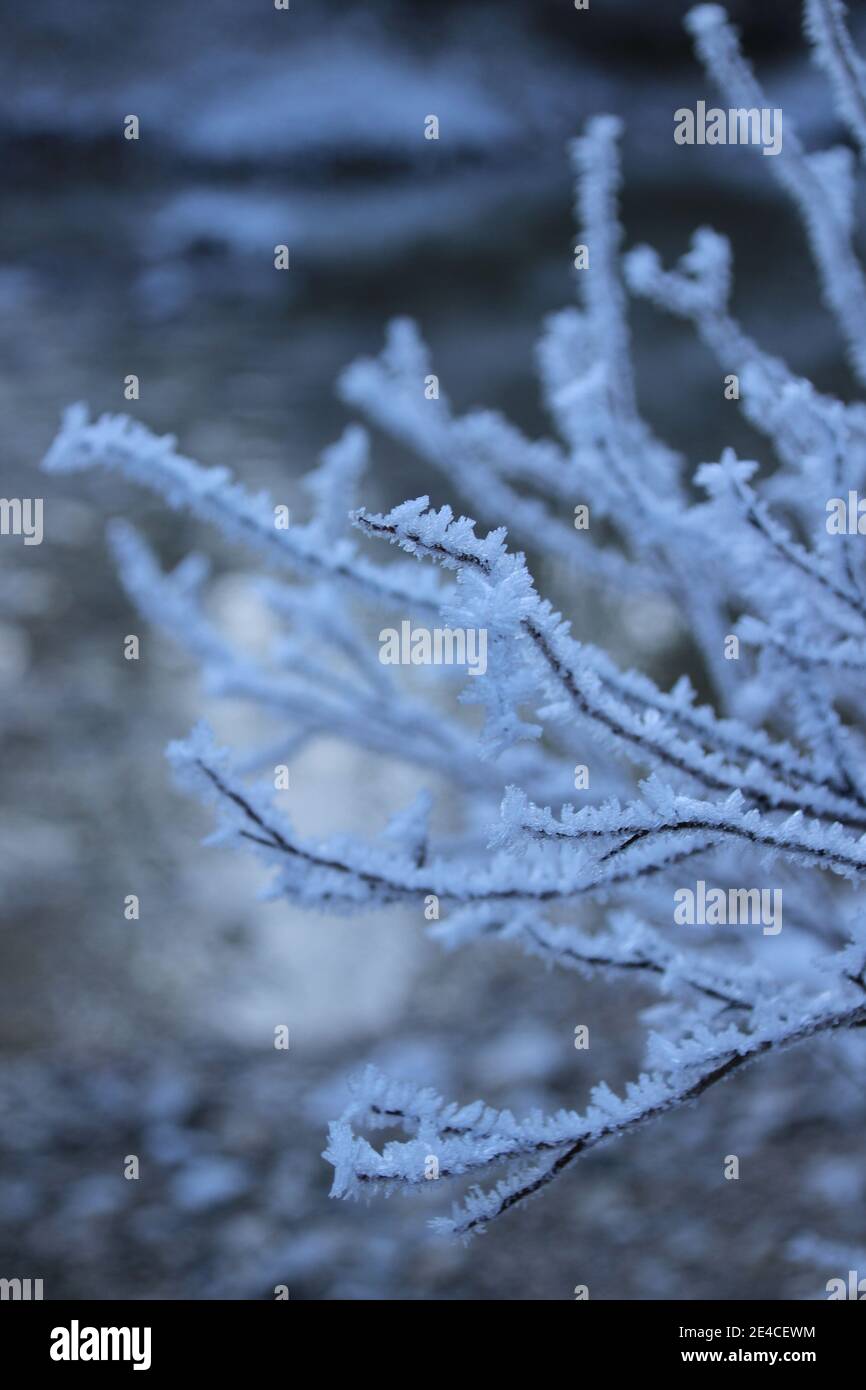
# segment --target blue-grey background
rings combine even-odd
[[[200,695],[189,660],[132,615],[105,554],[105,519],[131,515],[171,560],[195,544],[218,557],[217,610],[240,631],[255,621],[242,580],[248,559],[114,479],[46,479],[35,472],[66,403],[85,398],[96,411],[128,409],[206,464],[225,463],[294,504],[298,479],[347,420],[332,385],[346,361],[378,348],[387,317],[406,312],[420,320],[454,404],[501,407],[530,433],[546,432],[531,356],[540,318],[571,300],[572,191],[565,143],[595,111],[623,115],[626,243],[647,240],[678,256],[695,226],[710,223],[735,241],[738,310],[751,330],[826,388],[851,391],[796,222],[750,150],[682,150],[672,144],[673,109],[713,95],[691,54],[673,0],[593,0],[587,13],[562,0],[503,3],[341,3],[162,0],[40,0],[26,8],[5,3],[0,58],[0,387],[3,495],[45,497],[46,539],[40,548],[0,539],[0,771],[0,1276],[44,1278],[47,1297],[270,1298],[280,1282],[298,1299],[561,1299],[586,1282],[593,1298],[818,1297],[824,1279],[784,1259],[785,1242],[803,1229],[843,1238],[864,1195],[859,1078],[840,1049],[779,1059],[626,1144],[597,1153],[548,1195],[464,1250],[428,1236],[424,1218],[443,1194],[358,1208],[328,1202],[324,1126],[344,1105],[344,1076],[368,1060],[468,1100],[477,1095],[517,1108],[582,1103],[593,1080],[624,1080],[637,1066],[639,989],[556,975],[498,948],[443,957],[409,918],[331,922],[258,901],[256,867],[199,845],[208,820],[170,787],[162,749],[204,710],[242,733],[249,712],[212,710]],[[764,450],[722,400],[719,371],[683,328],[637,305],[632,313],[642,406],[693,466],[725,445]],[[732,4],[769,91],[812,144],[839,138],[825,88],[807,60],[794,3]],[[357,828],[400,773],[328,743],[304,763],[302,819],[309,829]],[[443,489],[416,460],[377,436],[371,504]],[[681,636],[649,649],[627,625],[617,650],[667,680],[691,656]],[[724,1182],[723,1155],[739,1153],[748,1181]],[[142,661],[121,660],[126,633],[144,633]],[[292,246],[291,273],[273,273],[276,242]],[[591,1024],[591,1053],[573,1051],[575,1023]],[[141,401],[124,406],[123,377],[140,375]],[[288,1055],[271,1046],[277,1022],[292,1029]],[[123,898],[140,895],[141,921],[124,921]],[[142,122],[137,144],[121,138],[124,115]],[[426,114],[439,115],[441,140],[422,139]],[[126,1154],[141,1159],[139,1182],[121,1177]]]

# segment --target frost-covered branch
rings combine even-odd
[[[519,944],[526,953],[556,967],[573,969],[588,978],[598,975],[616,980],[626,977],[646,976],[665,994],[696,992],[711,1001],[729,1008],[748,1009],[754,1006],[768,982],[740,966],[734,980],[723,963],[703,958],[699,961],[671,947],[658,932],[626,913],[610,913],[608,930],[596,932],[555,924],[540,916],[537,908],[512,908],[504,912],[499,904],[481,904],[459,909],[431,929],[430,935],[450,949],[484,937]]]
[[[866,405],[822,393],[751,337],[730,311],[733,270],[729,243],[705,227],[671,270],[646,246],[625,254],[618,209],[620,121],[598,116],[572,145],[579,246],[590,254],[576,274],[577,303],[548,319],[537,354],[543,393],[558,438],[532,439],[494,411],[454,412],[416,325],[397,319],[380,354],[351,364],[339,384],[343,398],[436,469],[480,521],[420,497],[376,513],[360,504],[368,436],[352,425],[303,481],[310,515],[300,523],[267,493],[251,493],[224,468],[204,468],[136,421],[70,408],[44,465],[58,475],[100,468],[152,489],[176,509],[214,526],[273,572],[248,591],[260,605],[266,653],[224,632],[209,602],[210,565],[192,554],[169,573],[131,525],[114,521],[108,539],[130,601],[198,663],[207,693],[249,701],[277,726],[265,745],[236,754],[219,748],[203,726],[169,750],[178,781],[216,810],[216,842],[257,854],[270,876],[269,894],[332,915],[409,908],[445,948],[495,941],[517,945],[528,957],[627,989],[629,979],[656,986],[645,1072],[620,1097],[597,1085],[589,1109],[516,1119],[508,1110],[447,1104],[425,1086],[387,1081],[368,1069],[328,1141],[336,1196],[352,1196],[505,1170],[499,1185],[471,1193],[443,1228],[466,1236],[548,1186],[583,1153],[698,1098],[752,1061],[807,1039],[866,1026],[866,951],[858,892],[866,867],[866,575],[857,491],[866,481]],[[683,319],[742,385],[741,409],[774,451],[768,460],[742,461],[717,440],[694,475],[702,500],[692,501],[685,463],[641,417],[630,346],[628,291]],[[325,736],[422,770],[430,785],[362,837],[334,829],[321,839],[303,834],[252,776]],[[866,284],[853,252],[854,163],[849,150],[804,152],[786,112],[784,148],[763,163],[803,215],[824,290],[862,379],[866,379]],[[663,594],[700,652],[699,668],[667,689],[590,642],[537,588],[526,556],[556,558],[558,572],[628,602]],[[693,869],[740,895],[743,864],[772,865],[788,896],[784,952],[758,934],[678,935],[671,893]],[[806,0],[807,31],[852,136],[866,148],[866,84],[837,0]],[[767,104],[721,8],[703,4],[688,19],[703,61],[735,107]],[[384,624],[411,624],[484,636],[485,662],[465,674],[421,650],[394,669],[383,657]],[[359,1130],[398,1126],[408,1136],[377,1151]],[[579,534],[571,518],[579,502],[604,526]],[[370,540],[384,540],[411,558],[372,560]],[[448,835],[435,831],[436,796],[447,797]],[[483,722],[451,709],[453,698],[482,710]],[[828,525],[828,507],[851,511],[843,528]]]
[[[400,506],[384,517],[358,510],[351,519],[367,534],[385,539],[420,558],[426,556],[445,568],[459,571],[458,593],[467,594],[463,603],[455,599],[446,610],[448,617],[483,626],[500,638],[529,638],[531,657],[526,659],[526,647],[512,647],[498,672],[494,690],[492,674],[474,684],[474,693],[497,718],[490,735],[493,748],[502,747],[507,737],[536,734],[539,726],[522,723],[516,705],[540,690],[549,696],[551,676],[576,713],[591,722],[602,737],[637,762],[660,764],[717,791],[740,790],[759,805],[835,819],[865,829],[864,808],[815,782],[792,788],[758,765],[759,754],[747,769],[733,769],[714,751],[707,751],[659,717],[664,705],[660,697],[648,713],[621,702],[609,668],[584,658],[585,649],[569,637],[567,622],[536,594],[522,555],[508,555],[502,531],[479,540],[467,518],[454,519],[450,507],[429,511],[427,497]],[[554,716],[562,717],[561,703],[553,706]],[[513,700],[504,700],[510,684],[513,688]],[[640,682],[631,685],[639,701]],[[792,780],[808,779],[807,769]],[[516,663],[520,654],[524,655],[523,670]],[[693,721],[685,732],[696,731]]]
[[[667,869],[671,863],[700,851],[706,842],[699,837],[672,857],[668,850],[639,849],[627,864],[599,864],[589,855],[574,855],[567,864],[553,864],[540,857],[530,867],[507,854],[495,856],[481,873],[473,860],[426,858],[423,867],[388,833],[377,843],[361,842],[345,835],[316,845],[304,840],[263,800],[263,794],[244,787],[230,770],[226,753],[217,747],[209,730],[202,724],[187,740],[170,745],[170,761],[181,785],[217,806],[221,826],[211,842],[256,846],[277,874],[269,896],[285,896],[300,904],[328,911],[352,911],[404,901],[420,903],[430,896],[459,904],[519,902],[550,903],[603,893]]]
[[[866,380],[866,281],[852,246],[854,183],[851,151],[840,147],[815,154],[806,154],[793,128],[793,122],[787,117],[782,147],[774,158],[767,161],[771,173],[793,201],[803,221],[828,306],[832,309],[846,340],[853,365],[861,381]],[[721,5],[703,3],[688,13],[686,22],[701,60],[733,108],[765,108],[771,105],[740,50],[738,39]]]
[[[605,1084],[594,1089],[590,1107],[583,1115],[562,1111],[550,1117],[535,1115],[517,1122],[509,1111],[495,1112],[481,1103],[459,1109],[428,1091],[413,1100],[402,1086],[393,1090],[373,1071],[360,1079],[348,1111],[331,1126],[325,1157],[334,1166],[333,1196],[357,1197],[369,1191],[418,1188],[430,1181],[430,1157],[436,1159],[435,1178],[470,1178],[498,1165],[510,1169],[509,1175],[485,1192],[476,1186],[449,1219],[438,1218],[436,1228],[464,1238],[484,1229],[493,1220],[543,1190],[582,1155],[612,1139],[619,1138],[696,1099],[756,1059],[826,1033],[866,1026],[866,1002],[847,1000],[817,1012],[778,1017],[769,1009],[748,1034],[733,1026],[718,1035],[705,1032],[674,1046],[661,1039],[651,1039],[650,1056],[665,1067],[643,1075],[619,1098]],[[411,1139],[388,1142],[380,1153],[354,1129],[368,1121],[373,1096],[378,1118],[399,1118],[412,1133]]]
[[[172,508],[186,511],[216,526],[230,538],[262,553],[270,563],[306,578],[324,578],[374,600],[402,610],[436,609],[440,593],[436,585],[407,570],[382,572],[361,556],[344,536],[336,542],[319,526],[278,528],[275,524],[274,503],[266,493],[251,494],[234,480],[228,468],[205,468],[177,452],[173,436],[160,437],[127,416],[104,415],[91,422],[85,405],[75,405],[66,411],[61,429],[43,462],[45,471],[62,475],[98,467],[121,474],[134,482],[160,492]],[[365,443],[363,432],[357,429],[344,436],[344,449],[357,453]],[[342,478],[332,478],[329,488],[338,489],[345,485]]]
[[[798,814],[779,824],[771,824],[754,808],[746,809],[741,794],[734,792],[724,803],[704,802],[673,794],[652,780],[642,786],[647,799],[624,807],[611,803],[599,808],[591,805],[578,810],[566,805],[557,820],[548,808],[534,806],[515,788],[511,788],[503,805],[503,823],[493,843],[518,847],[524,837],[540,841],[618,841],[599,855],[604,864],[620,857],[638,843],[658,851],[657,837],[670,837],[669,844],[678,846],[683,837],[710,836],[715,841],[739,839],[771,855],[781,855],[800,863],[826,868],[854,881],[866,873],[866,835],[857,840],[845,834],[840,825],[809,824]]]
[[[861,155],[866,154],[866,67],[855,50],[845,23],[846,6],[840,0],[805,0],[805,31],[813,45],[815,60],[830,80],[839,112],[861,149]]]

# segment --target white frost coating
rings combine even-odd
[[[363,1071],[325,1149],[338,1197],[426,1187],[432,1155],[441,1181],[480,1181],[437,1227],[465,1238],[544,1189],[586,1152],[693,1100],[750,1062],[810,1038],[866,1026],[866,931],[858,891],[866,870],[866,748],[863,741],[866,601],[862,535],[827,528],[826,500],[847,498],[866,478],[866,406],[830,398],[761,348],[731,316],[732,258],[727,240],[704,227],[672,270],[647,246],[622,256],[617,206],[619,121],[600,117],[573,144],[579,240],[591,246],[591,268],[576,273],[577,304],[547,321],[538,354],[542,388],[559,439],[531,440],[497,412],[454,413],[445,395],[424,394],[434,367],[417,327],[406,319],[390,325],[382,354],[351,364],[340,382],[344,398],[438,471],[479,521],[416,497],[378,514],[360,504],[369,443],[363,428],[351,425],[305,482],[312,515],[278,529],[270,496],[250,493],[225,469],[205,469],[139,423],[71,407],[44,463],[51,472],[111,469],[220,529],[276,571],[257,585],[278,636],[265,656],[228,639],[208,614],[208,562],[193,554],[167,574],[145,540],[123,520],[111,524],[109,542],[131,602],[192,654],[211,693],[249,700],[284,722],[280,745],[229,753],[201,725],[168,751],[177,780],[216,809],[215,842],[258,854],[270,876],[268,893],[334,915],[412,904],[444,948],[504,940],[535,960],[622,988],[631,979],[657,988],[641,1075],[618,1096],[601,1081],[586,1111],[527,1115],[447,1102],[427,1088]],[[772,469],[727,450],[697,468],[693,496],[680,457],[652,433],[638,412],[630,355],[626,289],[687,320],[741,386],[739,407],[775,450]],[[430,783],[408,806],[391,807],[368,835],[302,836],[274,803],[272,780],[250,781],[323,735],[417,766]],[[634,596],[663,593],[701,649],[712,695],[702,704],[686,676],[667,690],[580,637],[538,590],[526,554],[555,557],[569,580]],[[866,290],[851,247],[854,171],[849,151],[803,152],[786,112],[783,153],[763,162],[803,213],[825,292],[861,375],[866,377]],[[759,952],[760,932],[699,938],[673,924],[673,893],[699,878],[723,888],[768,883],[785,895],[785,932]],[[377,632],[404,619],[486,633],[487,670],[470,678],[445,666],[404,673],[378,661]],[[838,0],[807,0],[808,33],[855,139],[864,144],[863,64],[850,45]],[[720,6],[694,9],[688,23],[706,65],[735,106],[767,104]],[[460,837],[437,833],[436,809],[444,786],[449,812],[459,809]],[[578,532],[571,522],[575,499],[590,506],[594,526]],[[479,733],[453,707],[458,699],[482,707]],[[404,1135],[377,1148],[367,1134],[386,1128]],[[617,544],[600,547],[595,522],[604,519]],[[591,765],[591,788],[572,779],[581,764]],[[736,662],[722,654],[730,636],[742,643]],[[375,540],[402,551],[390,564]]]

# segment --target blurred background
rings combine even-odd
[[[217,559],[216,610],[235,632],[255,624],[244,581],[248,558],[114,478],[49,479],[35,472],[68,402],[132,413],[204,464],[230,464],[244,481],[302,508],[298,479],[348,421],[332,383],[353,356],[378,350],[388,317],[417,317],[455,407],[499,407],[531,434],[548,433],[532,363],[540,319],[571,301],[572,195],[566,142],[594,112],[622,115],[626,244],[650,240],[671,260],[702,223],[729,234],[736,250],[736,309],[750,331],[825,389],[852,391],[831,323],[820,306],[801,230],[752,151],[674,147],[672,111],[713,95],[692,56],[675,0],[596,0],[582,13],[567,0],[292,2],[288,13],[240,0],[4,4],[0,84],[0,386],[3,496],[45,497],[45,543],[0,539],[0,874],[0,1276],[43,1278],[46,1298],[270,1298],[279,1283],[296,1299],[568,1299],[579,1282],[596,1298],[816,1298],[830,1273],[786,1261],[785,1242],[805,1230],[843,1240],[866,1193],[858,1051],[845,1040],[777,1059],[628,1143],[590,1155],[567,1180],[465,1250],[430,1236],[425,1224],[447,1194],[359,1207],[329,1202],[324,1130],[346,1101],[345,1076],[368,1060],[468,1101],[478,1095],[516,1109],[583,1104],[594,1080],[624,1081],[639,1062],[634,1015],[650,998],[639,989],[554,974],[502,947],[443,956],[408,914],[336,922],[257,900],[259,867],[200,844],[209,819],[171,787],[162,750],[205,712],[233,742],[251,725],[249,710],[216,708],[200,694],[191,661],[132,614],[105,553],[106,519],[130,516],[172,561],[196,545]],[[635,304],[632,315],[642,408],[692,468],[728,443],[762,460],[767,450],[723,402],[720,371],[683,327]],[[800,36],[796,4],[728,5],[772,97],[811,147],[843,138]],[[324,741],[305,754],[296,818],[304,831],[365,828],[374,806],[405,803],[415,784],[404,771]],[[618,616],[617,654],[668,682],[691,658],[682,633]],[[424,490],[445,502],[441,481],[378,435],[367,503],[388,506]],[[613,620],[595,601],[556,592],[589,636]],[[737,1152],[749,1183],[724,1181],[722,1157]],[[292,271],[274,275],[273,246],[291,246]],[[142,634],[142,660],[122,660],[124,635]],[[572,1049],[576,1022],[592,1029],[592,1053]],[[141,400],[123,401],[127,374],[140,376]],[[141,920],[124,920],[126,894],[141,897]],[[278,1023],[292,1030],[288,1053],[272,1047]],[[140,140],[122,139],[127,114],[140,117]],[[440,117],[439,142],[422,138],[428,113]],[[139,1181],[122,1179],[128,1154],[140,1157]]]

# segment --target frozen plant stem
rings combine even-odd
[[[431,1154],[444,1182],[504,1172],[487,1191],[475,1186],[437,1227],[466,1237],[551,1184],[582,1154],[697,1099],[753,1061],[801,1042],[866,1026],[866,932],[857,894],[866,869],[863,672],[866,668],[866,567],[857,526],[835,535],[826,521],[829,501],[850,498],[866,479],[866,406],[825,396],[750,339],[729,311],[733,259],[726,239],[704,227],[672,270],[647,246],[622,255],[617,206],[619,121],[600,116],[572,146],[580,237],[591,249],[591,266],[577,275],[578,304],[547,321],[538,353],[543,391],[559,440],[531,440],[493,411],[454,412],[446,396],[424,397],[431,359],[414,323],[392,323],[381,355],[353,363],[339,381],[343,399],[416,452],[471,504],[479,523],[418,497],[377,515],[357,503],[369,450],[365,429],[352,425],[306,480],[312,504],[308,522],[277,531],[270,497],[250,494],[226,469],[205,469],[139,423],[71,407],[43,465],[57,474],[104,467],[162,494],[170,505],[218,527],[277,572],[258,592],[282,635],[272,654],[256,658],[222,634],[205,611],[208,564],[196,555],[165,573],[145,540],[123,521],[112,524],[109,541],[130,600],[193,654],[210,693],[249,700],[284,723],[279,757],[290,762],[322,734],[439,774],[466,826],[457,846],[431,837],[432,790],[398,812],[378,836],[303,839],[248,772],[273,761],[273,742],[235,762],[202,725],[168,751],[178,781],[215,808],[221,842],[257,853],[272,875],[270,893],[329,914],[442,904],[428,929],[445,947],[505,939],[548,964],[617,983],[639,976],[673,1003],[647,1037],[645,1069],[620,1097],[600,1083],[587,1110],[516,1119],[509,1111],[446,1102],[423,1086],[390,1081],[369,1068],[352,1082],[350,1106],[331,1127],[325,1156],[333,1166],[335,1197],[424,1187]],[[685,463],[639,416],[627,317],[628,292],[688,322],[740,383],[739,407],[773,451],[769,470],[723,451],[694,474],[703,500],[691,502]],[[518,545],[546,549],[572,581],[633,601],[664,594],[699,647],[714,701],[701,706],[685,676],[669,691],[572,634],[571,625],[540,593]],[[850,149],[806,153],[786,111],[783,149],[763,166],[802,215],[827,307],[836,319],[856,372],[866,381],[866,284],[853,247],[854,159]],[[813,950],[792,952],[793,971],[747,936],[705,952],[673,929],[672,894],[695,861],[725,886],[775,867],[794,902],[782,939]],[[477,740],[452,713],[453,671],[425,672],[408,693],[399,673],[378,661],[371,632],[406,617],[486,634],[487,661],[460,695],[485,715]],[[852,138],[866,152],[866,78],[838,0],[805,0],[806,32]],[[686,21],[709,74],[735,107],[767,104],[722,8],[703,4]],[[616,543],[605,547],[570,524],[576,498],[607,523]],[[572,772],[592,753],[592,787],[574,807]],[[376,1149],[362,1131],[400,1125],[406,1136]],[[409,556],[388,564],[364,545],[379,538]]]

